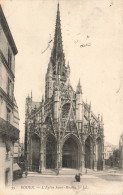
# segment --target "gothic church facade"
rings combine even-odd
[[[91,105],[84,102],[82,96],[82,88],[79,80],[77,87],[75,92],[70,83],[70,68],[69,64],[65,65],[65,59],[63,50],[61,29],[60,12],[58,3],[57,11],[55,31],[54,41],[49,62],[45,79],[45,100],[43,97],[41,102],[35,102],[32,100],[32,96],[26,98],[26,106],[25,129],[25,153],[27,165],[29,171],[36,171],[42,173],[47,169],[54,169],[61,170],[62,168],[66,168],[77,169],[81,172],[86,168],[98,170],[102,170],[104,165],[104,159],[103,155],[104,149],[104,134],[103,123],[102,118],[95,116],[91,109]]]

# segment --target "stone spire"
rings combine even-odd
[[[51,57],[50,60],[53,67],[53,72],[54,76],[55,74],[63,76],[66,76],[64,75],[65,73],[65,62],[63,50],[62,39],[61,29],[60,14],[59,8],[59,4],[58,2],[57,11],[56,21],[55,32],[54,41],[53,48],[51,53]]]
[[[32,89],[31,91],[31,101],[32,99]]]
[[[100,121],[100,114],[98,112],[98,121]]]
[[[44,102],[44,95],[42,95],[42,105]]]
[[[77,94],[81,93],[82,95],[82,88],[80,82],[80,78],[77,86],[76,93],[79,93]]]

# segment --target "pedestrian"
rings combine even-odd
[[[77,173],[75,176],[76,182],[80,182],[80,173]]]
[[[87,167],[85,173],[86,175],[87,173]]]
[[[28,173],[26,169],[25,173],[25,177],[27,177]]]

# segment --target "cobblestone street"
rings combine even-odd
[[[56,176],[54,175],[50,176],[42,175],[33,175],[35,176],[29,175],[28,177],[24,177],[13,182],[13,186],[11,190],[10,190],[12,194],[20,195],[27,194],[36,194],[57,194],[59,193],[64,195],[73,194],[91,194],[95,195],[97,194],[104,195],[108,195],[112,194],[116,195],[121,195],[123,192],[123,184],[122,186],[123,176],[120,174],[115,175],[111,174],[107,175],[103,173],[101,174],[89,175],[85,175],[81,176],[81,181],[79,182],[75,182],[75,180],[74,175],[62,175]]]

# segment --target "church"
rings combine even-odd
[[[70,83],[70,65],[65,63],[65,57],[63,49],[61,27],[60,12],[59,5],[58,3],[57,10],[55,32],[53,46],[45,78],[45,99],[43,96],[41,102],[34,102],[31,95],[26,98],[25,129],[25,149],[26,165],[29,171],[42,173],[49,169],[55,170],[59,171],[66,168],[79,170],[81,172],[85,171],[86,168],[96,170],[103,170],[104,166],[104,137],[103,118],[95,115],[91,109],[91,105],[83,101],[82,88],[79,80],[76,90],[73,89]]]

